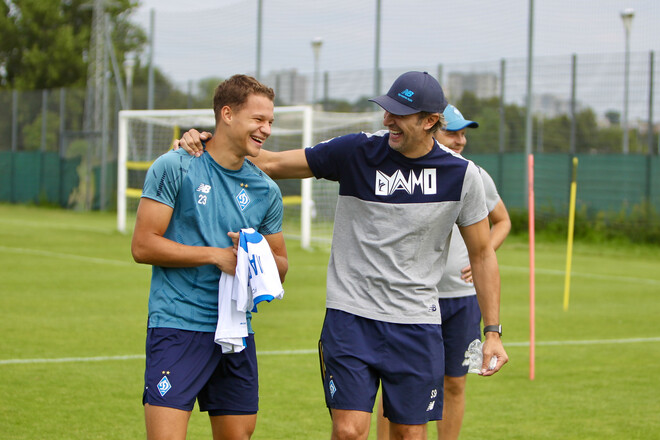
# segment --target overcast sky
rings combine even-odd
[[[525,57],[527,52],[527,36],[529,0],[464,0],[449,2],[438,0],[382,0],[381,68],[413,68],[452,62],[476,62]],[[170,78],[179,83],[211,76],[224,76],[236,73],[254,73],[256,69],[256,0],[141,0],[141,7],[134,15],[133,20],[149,30],[149,9],[156,10],[155,62]],[[296,68],[303,73],[312,72],[314,60],[310,42],[319,36],[323,41],[319,63],[321,70],[337,71],[342,70],[370,69],[374,67],[375,0],[263,0],[262,74],[281,69]],[[625,52],[625,35],[620,13],[627,8],[633,8],[635,12],[630,39],[631,52],[647,52],[660,50],[660,0],[535,0],[534,57],[562,55]]]

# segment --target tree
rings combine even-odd
[[[208,77],[202,79],[198,81],[197,86],[197,92],[194,96],[197,105],[193,107],[205,108],[212,108],[213,104],[213,99],[217,86],[225,79],[218,77]]]
[[[86,56],[90,46],[90,41],[93,9],[91,0],[3,0],[0,5],[0,87],[5,88],[32,89],[48,89],[71,86],[79,86],[84,87],[88,69]],[[114,0],[107,3],[105,9],[113,30],[112,37],[115,52],[121,62],[124,52],[139,50],[145,41],[144,32],[128,21],[128,17],[138,3],[130,0]]]
[[[545,118],[543,122],[543,128],[544,132],[543,141],[543,151],[548,153],[561,152],[569,152],[570,148],[570,134],[571,122],[567,114],[562,114],[552,118]]]

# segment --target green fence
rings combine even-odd
[[[628,211],[636,206],[649,202],[656,212],[660,212],[660,161],[657,156],[610,154],[578,154],[577,185],[577,206],[586,207],[588,212],[618,212],[622,210]],[[557,153],[536,153],[534,157],[535,203],[538,209],[550,209],[559,213],[567,213],[569,202],[573,155]],[[470,159],[488,171],[495,181],[503,201],[510,208],[523,208],[527,207],[525,179],[526,156],[522,153],[505,153],[503,154],[483,154],[465,155]]]
[[[17,203],[53,204],[63,207],[71,207],[70,196],[80,183],[78,167],[81,163],[81,158],[60,158],[58,153],[52,152],[26,151],[15,152],[7,151],[0,151],[0,201],[4,202]]]
[[[660,160],[658,156],[609,154],[578,154],[577,204],[591,213],[600,212],[629,212],[632,208],[648,202],[656,212],[660,212]],[[81,166],[81,157],[61,158],[54,152],[25,151],[15,152],[0,151],[0,201],[15,203],[55,204],[63,207],[73,207],[72,195],[85,181],[91,188],[91,209],[99,209],[101,171],[98,165],[91,168],[91,179],[84,179],[85,166]],[[538,210],[552,211],[558,214],[566,214],[568,210],[573,155],[559,153],[538,153],[534,155],[535,169],[535,202]],[[475,154],[466,156],[488,171],[495,181],[501,196],[509,209],[525,209],[527,205],[525,180],[526,156],[522,153],[504,153],[500,154]],[[116,162],[109,162],[106,169],[105,197],[110,208],[114,208],[116,196]]]

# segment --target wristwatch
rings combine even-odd
[[[484,335],[488,332],[497,332],[500,336],[501,338],[502,334],[502,328],[501,324],[497,324],[499,325],[490,325],[484,326],[484,327],[483,331]]]

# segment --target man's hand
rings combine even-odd
[[[478,374],[485,376],[489,376],[494,374],[501,369],[504,364],[508,362],[508,356],[504,348],[500,337],[497,332],[487,332],[485,338],[483,345],[483,360],[481,372]],[[489,368],[489,365],[493,356],[497,356],[497,361],[493,369]]]
[[[238,249],[240,233],[238,232],[228,232],[227,234],[232,240],[233,246],[226,248],[217,248],[218,251],[216,255],[215,265],[222,271],[231,275],[235,275],[235,273],[237,262],[237,249]]]
[[[239,243],[240,236],[240,232],[228,232],[227,235],[231,238],[233,245],[234,253],[237,254],[237,251]]]
[[[208,132],[199,132],[195,129],[191,129],[182,135],[181,139],[173,140],[172,149],[175,150],[182,147],[187,153],[198,157],[202,155],[204,151],[202,141],[211,140],[212,134]]]
[[[467,266],[461,270],[461,279],[465,281],[467,283],[471,284],[473,283],[473,279],[471,265]]]
[[[231,275],[235,275],[236,268],[237,262],[237,250],[233,247],[221,248],[213,248],[213,259],[214,265],[220,269],[221,271]]]

